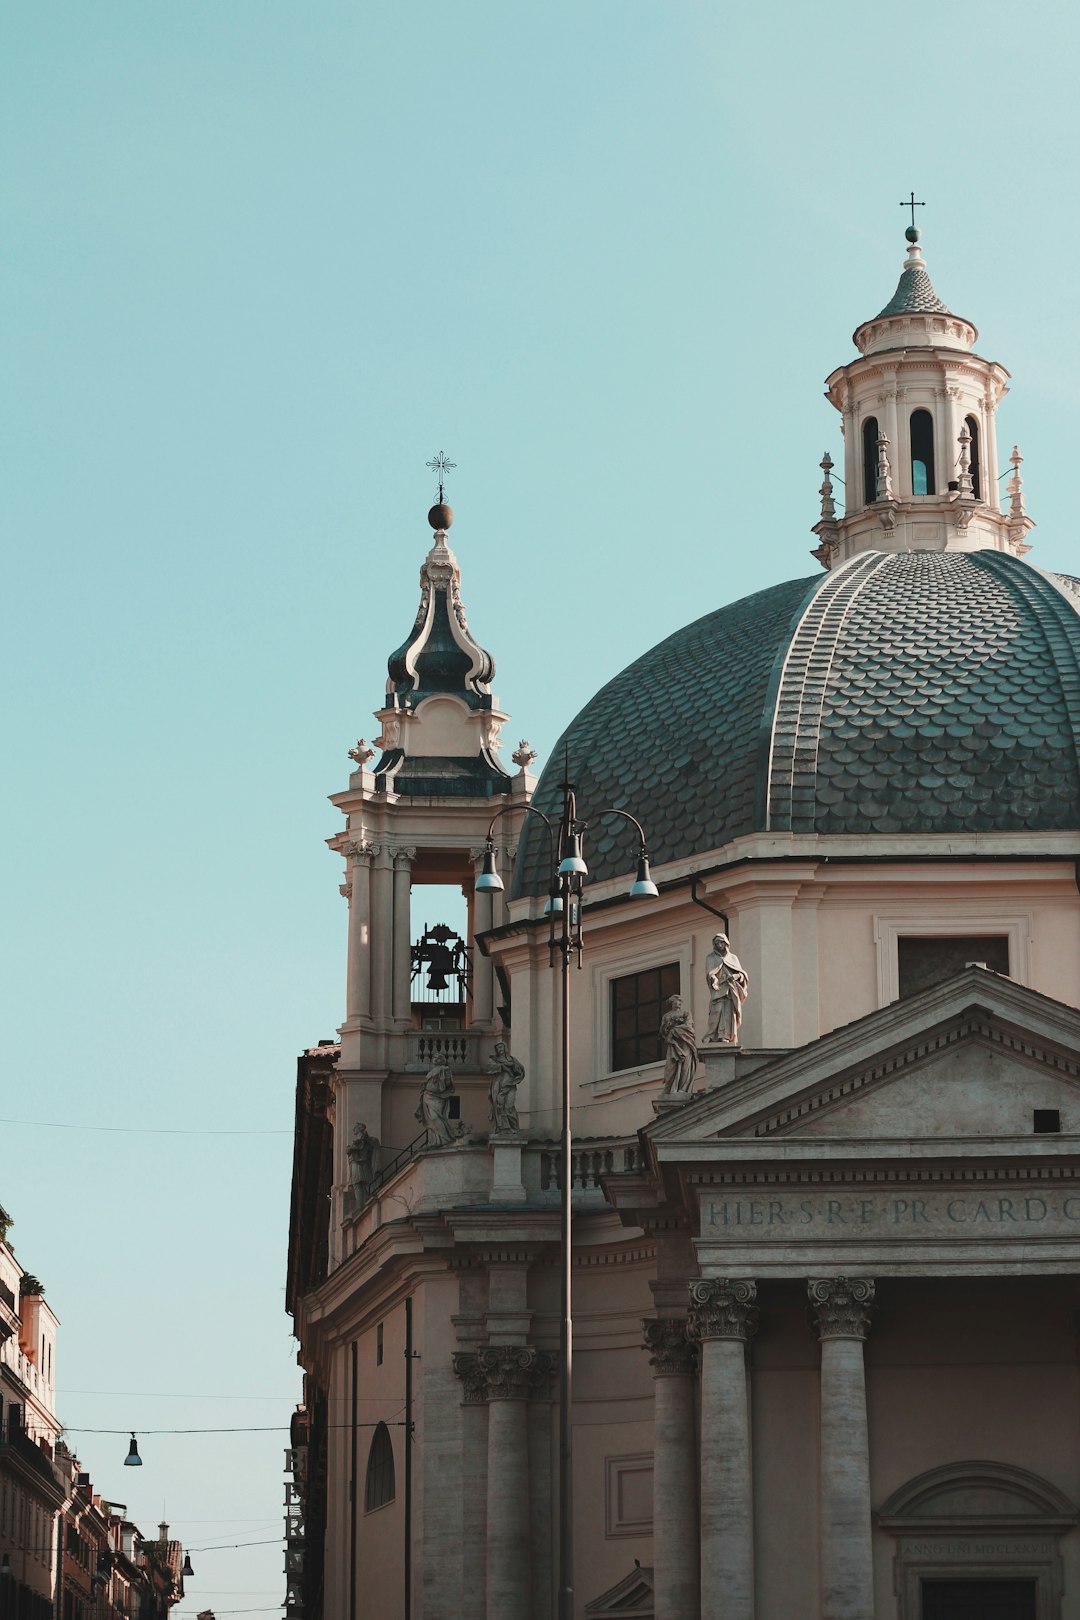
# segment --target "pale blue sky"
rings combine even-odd
[[[941,3],[932,13],[852,4],[564,3],[283,0],[0,0],[0,334],[6,727],[3,1116],[80,1126],[278,1132],[261,1136],[175,1136],[1,1125],[0,1194],[21,1261],[44,1278],[60,1319],[61,1416],[75,1429],[284,1423],[298,1389],[283,1297],[295,1053],[341,1021],[346,917],[325,845],[356,735],[370,736],[388,654],[412,623],[432,485],[423,463],[443,447],[459,465],[449,488],[471,628],[498,659],[497,693],[543,757],[576,707],[633,656],[700,612],[780,579],[811,574],[821,451],[839,456],[839,420],[821,396],[824,376],[851,355],[850,332],[892,295],[903,255],[901,198],[916,188],[928,264],[940,296],[980,327],[979,350],[1013,371],[1001,451],[1021,441],[1037,564],[1077,570],[1071,491],[1078,393],[1076,9],[1066,4]],[[162,1508],[191,1547],[279,1534],[283,1434],[145,1439],[142,1472],[123,1471],[124,1437],[74,1435],[97,1486],[151,1530]],[[178,1614],[278,1609],[281,1550],[192,1553],[199,1574]]]

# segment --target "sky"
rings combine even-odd
[[[854,355],[850,333],[891,297],[904,256],[902,199],[914,189],[928,268],[940,297],[981,329],[976,349],[1013,373],[999,418],[1002,459],[1020,442],[1036,565],[1080,573],[1071,520],[1080,334],[1072,309],[1078,245],[1077,9],[1064,3],[943,0],[932,25],[848,0],[739,4],[716,0],[156,0],[0,0],[0,504],[4,734],[0,1195],[20,1262],[40,1277],[59,1316],[59,1413],[94,1484],[151,1534],[163,1510],[197,1570],[175,1615],[281,1612],[283,1450],[300,1380],[284,1300],[295,1054],[335,1032],[344,1014],[345,923],[340,863],[325,850],[357,736],[371,737],[389,654],[412,625],[435,485],[424,464],[442,449],[457,465],[447,485],[470,628],[495,657],[509,749],[526,736],[544,760],[572,715],[624,664],[698,614],[786,578],[812,577],[822,451],[840,462],[839,418],[822,396],[825,376]],[[122,1469],[130,1428],[139,1432],[143,1469]]]

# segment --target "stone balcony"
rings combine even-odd
[[[523,1134],[506,1133],[484,1142],[466,1138],[439,1149],[420,1149],[395,1161],[361,1209],[351,1210],[351,1194],[344,1194],[342,1261],[355,1252],[385,1224],[402,1219],[402,1215],[429,1215],[450,1209],[500,1207],[558,1210],[561,1190],[561,1153],[558,1141],[528,1141]],[[572,1149],[573,1208],[582,1212],[602,1209],[605,1205],[601,1177],[641,1167],[641,1150],[637,1137],[579,1138]]]

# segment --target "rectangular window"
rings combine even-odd
[[[383,1324],[379,1323],[376,1328],[376,1365],[382,1365],[384,1357],[383,1330]]]
[[[971,962],[983,963],[989,969],[1005,975],[1010,974],[1009,941],[1006,934],[987,936],[936,935],[930,936],[898,936],[897,943],[898,982],[900,999],[917,994],[958,974]]]
[[[658,1062],[662,1056],[659,1040],[659,1028],[665,1000],[680,991],[680,969],[676,962],[612,980],[610,987],[611,1065],[614,1071]]]

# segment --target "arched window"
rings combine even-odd
[[[876,417],[869,417],[864,421],[862,431],[864,504],[870,504],[876,500],[877,457],[877,442],[879,434],[878,423]]]
[[[380,1422],[374,1431],[367,1463],[364,1498],[364,1512],[370,1512],[394,1500],[395,1494],[395,1473],[392,1443],[386,1423]]]
[[[912,413],[910,419],[912,490],[913,495],[932,495],[936,493],[934,458],[934,432],[932,415],[927,411],[921,408]]]
[[[973,494],[975,499],[981,499],[981,477],[980,454],[979,427],[977,419],[970,415],[965,418],[965,422],[970,438],[969,452]]]

